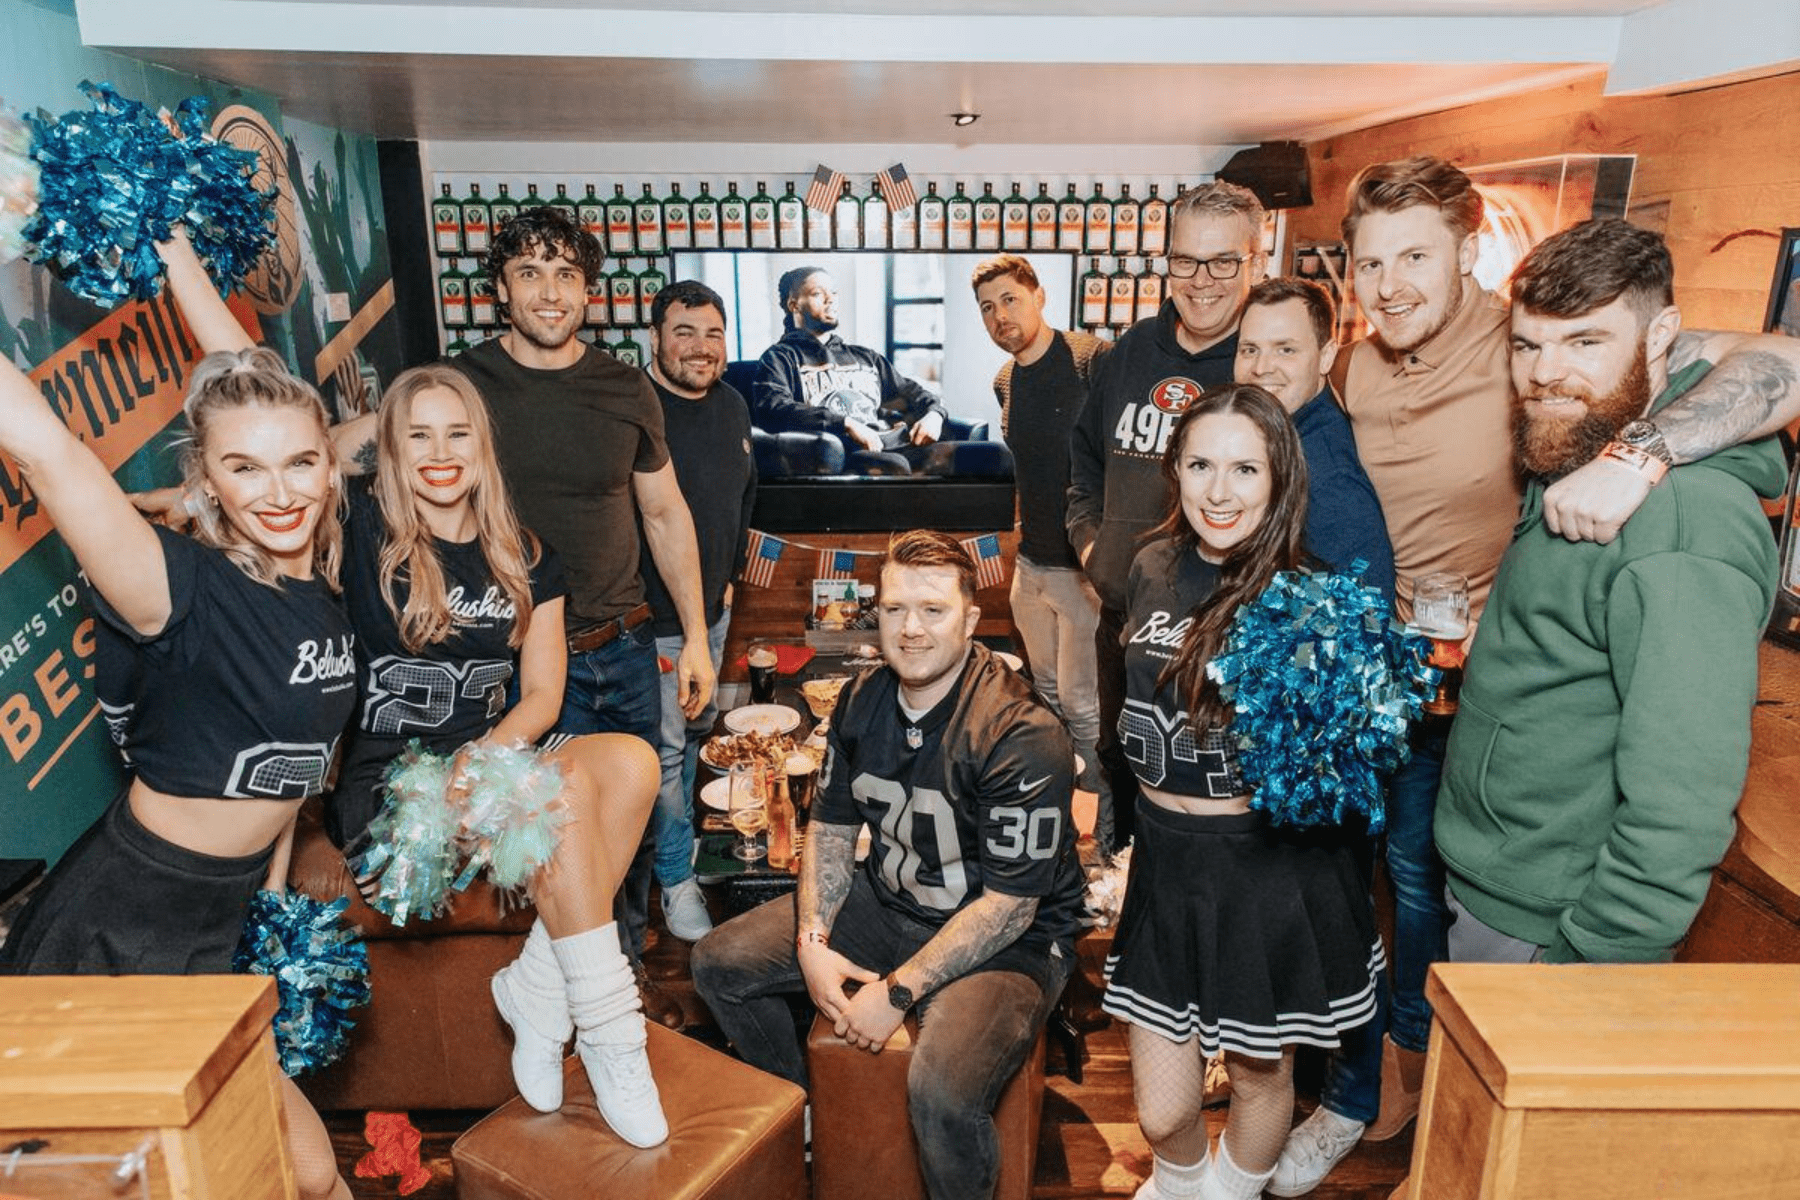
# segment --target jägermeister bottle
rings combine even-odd
[[[643,364],[643,347],[629,334],[625,334],[619,341],[609,345],[608,349],[621,363],[634,368],[641,368]]]
[[[1168,203],[1158,197],[1158,186],[1151,183],[1148,197],[1142,204],[1140,212],[1140,235],[1139,248],[1144,255],[1154,257],[1166,255],[1167,249]]]
[[[982,195],[974,200],[974,249],[986,251],[997,250],[1001,247],[1002,200],[994,195],[992,183],[984,181]]]
[[[956,190],[946,203],[946,248],[953,251],[965,251],[973,248],[974,228],[974,202],[963,192],[963,182],[957,181]]]
[[[679,182],[671,182],[671,195],[663,203],[663,214],[665,245],[670,250],[684,250],[694,247],[691,208],[688,199],[683,196]]]
[[[1084,250],[1089,253],[1107,254],[1112,248],[1111,233],[1112,205],[1104,196],[1102,184],[1096,182],[1093,194],[1086,205]]]
[[[441,186],[440,196],[434,203],[432,209],[434,248],[439,256],[454,256],[463,253],[463,243],[460,206],[452,195],[452,185],[444,182]]]
[[[606,203],[606,217],[607,231],[606,246],[609,256],[620,257],[631,254],[635,248],[635,207],[625,194],[624,183],[614,183],[614,197]]]
[[[478,262],[467,278],[467,293],[469,298],[470,324],[478,328],[487,328],[498,324],[495,287],[492,279]]]
[[[1107,319],[1109,325],[1122,330],[1134,323],[1135,313],[1137,281],[1136,276],[1128,267],[1125,259],[1119,258],[1116,272],[1109,279],[1109,293]]]
[[[604,328],[610,326],[610,296],[611,276],[601,270],[594,277],[587,280],[584,319],[586,326],[596,328]]]
[[[918,244],[917,219],[918,205],[916,201],[913,205],[902,207],[891,207],[890,212],[890,248],[898,250],[909,250],[916,249]]]
[[[598,239],[603,247],[606,243],[606,227],[605,206],[596,193],[595,185],[590,183],[586,185],[585,195],[577,206],[577,217],[584,230]]]
[[[579,220],[578,207],[574,199],[568,195],[566,184],[558,183],[556,187],[556,195],[548,202],[563,209],[572,218]]]
[[[449,355],[454,356],[464,353],[472,348],[471,343],[464,339],[461,333],[456,332],[445,349]]]
[[[890,244],[890,207],[882,192],[879,180],[871,180],[871,193],[863,200],[863,244],[866,249],[888,249]]]
[[[699,249],[717,249],[720,245],[720,223],[719,202],[710,194],[708,182],[701,182],[699,194],[693,199],[690,208],[693,247]]]
[[[506,183],[499,183],[498,193],[490,207],[490,227],[496,235],[503,225],[518,214],[519,204],[511,197]],[[465,248],[467,248],[467,240],[465,236]]]
[[[1156,270],[1153,262],[1146,258],[1144,271],[1138,276],[1135,312],[1136,319],[1140,321],[1156,316],[1160,309],[1164,295],[1164,277]]]
[[[767,191],[766,182],[758,181],[756,193],[748,201],[749,244],[751,248],[766,249],[776,248],[778,244],[776,225],[776,201]]]
[[[1022,251],[1029,248],[1030,204],[1022,193],[1018,182],[1014,180],[1012,192],[1003,203],[1001,226],[1003,248],[1010,251]]]
[[[639,315],[641,325],[648,326],[652,324],[652,306],[656,296],[667,285],[667,277],[658,267],[655,261],[651,260],[647,265],[647,269],[639,274],[637,280]]]
[[[1141,205],[1130,195],[1130,183],[1121,184],[1121,197],[1114,203],[1112,219],[1112,236],[1114,253],[1123,256],[1139,254]]]
[[[644,183],[642,187],[642,194],[633,207],[634,226],[638,254],[653,255],[664,253],[664,204],[654,196],[652,183]]]
[[[638,324],[637,286],[639,277],[629,269],[629,264],[621,262],[618,269],[609,276],[609,292],[611,316],[611,324],[616,328],[628,328]]]
[[[460,212],[463,249],[470,254],[485,254],[489,248],[492,220],[489,206],[486,200],[482,197],[479,184],[471,184],[471,194],[460,202]]]
[[[466,275],[459,268],[459,259],[450,259],[444,271],[439,274],[438,285],[442,323],[447,330],[467,328],[470,322]]]
[[[520,204],[520,209],[540,207],[546,203],[539,195],[537,185],[529,182],[526,198]]]
[[[806,210],[806,231],[807,247],[811,249],[827,250],[832,247],[832,215],[830,209],[819,209],[807,203]]]
[[[748,204],[738,193],[735,182],[729,182],[727,195],[720,200],[718,207],[721,245],[725,248],[741,249],[748,247]]]
[[[928,193],[919,200],[917,207],[917,245],[920,250],[944,250],[946,245],[947,208],[945,202],[937,193],[937,185],[935,181],[928,183]]]
[[[861,249],[861,204],[853,194],[851,183],[846,179],[842,184],[840,194],[833,203],[832,223],[835,248],[841,250]]]
[[[1038,195],[1031,201],[1030,215],[1029,248],[1033,250],[1053,250],[1057,248],[1058,206],[1049,194],[1047,181],[1038,183]]]
[[[1085,207],[1076,193],[1076,185],[1072,182],[1067,185],[1067,191],[1058,208],[1057,249],[1068,251],[1081,251],[1083,243]]]
[[[782,249],[805,249],[806,208],[804,202],[797,193],[795,183],[790,179],[786,184],[785,194],[776,201],[776,245]]]
[[[1098,257],[1090,258],[1090,269],[1080,278],[1081,312],[1081,324],[1090,329],[1095,329],[1106,325],[1109,291],[1109,280],[1100,270]]]

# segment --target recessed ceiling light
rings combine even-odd
[[[955,127],[965,127],[973,124],[980,118],[981,114],[975,112],[961,111],[949,115]]]

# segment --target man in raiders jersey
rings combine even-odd
[[[1022,678],[972,638],[980,612],[973,602],[975,565],[958,542],[942,534],[916,531],[895,537],[880,577],[880,638],[885,664],[845,689],[832,716],[825,773],[810,823],[798,895],[778,899],[721,926],[696,946],[692,961],[694,984],[746,1061],[805,1086],[807,1067],[785,996],[805,991],[850,1043],[877,1054],[912,1010],[920,1029],[909,1073],[908,1102],[927,1192],[935,1200],[991,1197],[999,1167],[992,1108],[1039,1033],[1070,972],[1083,885],[1070,809],[1074,769],[1072,745],[1062,725]],[[871,836],[868,857],[859,867],[854,848],[864,826]]]

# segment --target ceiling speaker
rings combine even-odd
[[[1248,188],[1267,209],[1280,209],[1306,207],[1312,204],[1308,163],[1305,148],[1298,142],[1287,141],[1266,143],[1239,151],[1217,173],[1217,178]]]

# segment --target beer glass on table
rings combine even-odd
[[[1450,715],[1457,711],[1464,659],[1463,643],[1467,636],[1470,616],[1468,585],[1465,576],[1452,572],[1436,572],[1415,578],[1413,586],[1413,626],[1432,641],[1430,664],[1442,672],[1436,694],[1424,702],[1423,709],[1427,714]]]
[[[742,763],[730,767],[728,810],[731,823],[740,836],[733,848],[733,856],[746,863],[758,862],[765,857],[767,851],[757,836],[768,828],[767,795],[767,768],[761,763]]]
[[[747,653],[747,661],[751,700],[753,704],[769,704],[774,701],[778,659],[775,647],[770,643],[758,640],[750,642]]]

